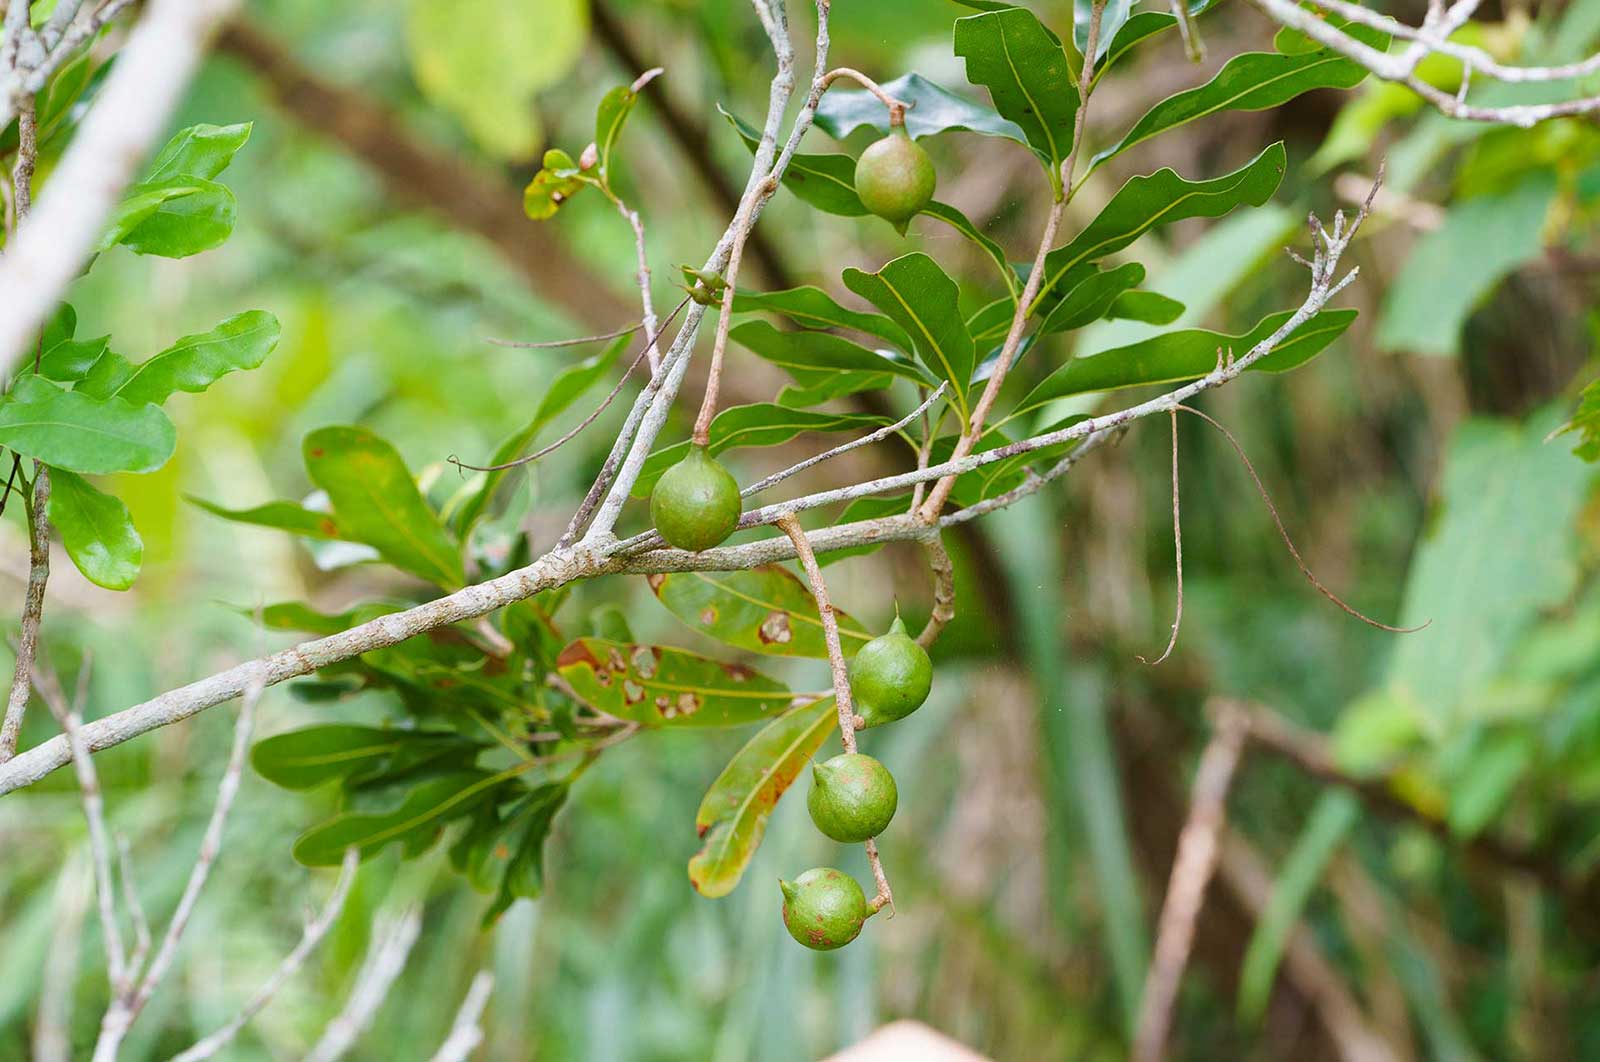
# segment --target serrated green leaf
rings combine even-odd
[[[965,423],[970,413],[967,396],[975,363],[974,342],[960,313],[957,284],[926,254],[915,252],[890,261],[873,274],[852,268],[843,272],[845,286],[873,304],[910,335],[917,358],[939,379],[949,381],[951,388],[948,398]]]
[[[782,179],[782,184],[804,202],[822,211],[840,216],[865,217],[869,212],[861,202],[854,188],[855,159],[845,154],[807,154],[795,153]],[[719,105],[718,110],[733,126],[749,150],[754,153],[760,142],[760,134],[753,127]]]
[[[391,445],[365,429],[337,425],[311,432],[302,444],[309,477],[328,494],[338,524],[348,538],[375,547],[390,564],[444,587],[455,588],[465,583],[458,547],[418,490],[409,470]]]
[[[1308,91],[1324,88],[1349,89],[1365,78],[1366,68],[1329,48],[1288,56],[1271,52],[1250,52],[1234,56],[1207,84],[1169,97],[1152,107],[1122,138],[1094,155],[1085,175],[1130,148],[1161,133],[1212,114],[1230,110],[1257,111],[1279,106]],[[1383,35],[1348,26],[1347,31],[1369,43]]]
[[[513,461],[523,453],[542,429],[563,412],[608,372],[620,353],[629,346],[632,336],[622,336],[596,354],[562,370],[551,382],[530,420],[502,441],[487,464],[498,465]],[[502,469],[484,473],[481,485],[463,505],[453,524],[463,536],[482,515],[510,469]]]
[[[160,409],[152,405],[134,405],[120,399],[100,399],[64,389],[31,373],[18,378],[11,392],[0,399],[0,445],[53,466],[85,474],[152,471],[164,464],[175,448],[175,427]]]
[[[741,665],[726,663],[675,648],[615,642],[596,638],[580,638],[566,646],[557,660],[558,671],[580,699],[606,714],[648,726],[699,727],[741,726],[771,718],[787,708],[792,697],[785,685]]]
[[[144,182],[156,182],[175,177],[190,176],[213,181],[229,164],[248,139],[254,123],[239,123],[225,126],[199,124],[185,128],[170,138],[157,155],[144,178]]]
[[[333,514],[309,509],[292,502],[278,501],[247,509],[229,509],[195,496],[187,496],[187,500],[215,515],[230,521],[283,530],[321,540],[343,540],[349,538],[340,528]]]
[[[1280,183],[1286,168],[1286,153],[1281,141],[1264,149],[1256,158],[1234,172],[1209,181],[1188,181],[1167,167],[1147,176],[1135,176],[1125,183],[1090,224],[1067,244],[1048,253],[1046,271],[1039,302],[1043,300],[1070,271],[1085,262],[1094,261],[1125,248],[1152,229],[1192,217],[1220,217],[1242,204],[1258,207],[1269,199]]]
[[[659,601],[684,623],[707,636],[740,649],[772,655],[825,658],[827,654],[820,615],[810,588],[789,570],[776,564],[749,570],[728,572],[683,572],[648,576],[647,581]],[[835,610],[845,654],[850,655],[874,636],[844,612]]]
[[[408,791],[397,807],[383,812],[346,811],[302,833],[293,846],[294,859],[306,866],[330,866],[340,863],[347,848],[356,847],[364,860],[391,844],[401,843],[408,858],[428,849],[447,823],[473,812],[485,801],[495,798],[497,789],[511,779],[508,772],[493,774],[482,771],[458,771],[426,779]]]
[[[704,842],[688,863],[688,874],[693,887],[702,895],[713,898],[725,896],[735,888],[761,840],[770,814],[785,791],[791,786],[837,724],[836,705],[831,695],[787,713],[758,732],[737,752],[706,793],[696,816],[696,828]]]
[[[1060,187],[1060,166],[1072,150],[1075,117],[1081,100],[1061,41],[1026,8],[1015,7],[957,19],[954,29],[954,53],[965,60],[967,81],[987,88],[998,112],[1021,128],[1034,151],[1046,164],[1053,187]]]
[[[177,390],[198,394],[230,372],[257,368],[276,346],[282,330],[275,316],[263,311],[248,311],[229,318],[207,332],[182,337],[170,347],[138,365],[101,372],[97,364],[79,386],[78,391],[100,398],[120,398],[130,402],[162,404]],[[101,363],[112,364],[107,358]]]
[[[757,403],[725,409],[714,418],[709,430],[708,451],[714,456],[736,448],[780,445],[806,432],[836,432],[873,429],[888,422],[876,415],[810,411],[772,403]],[[690,444],[686,441],[657,450],[644,463],[632,493],[638,497],[648,496],[660,476],[686,454]]]
[[[50,521],[60,534],[66,551],[76,566],[91,582],[111,590],[126,590],[134,583],[142,564],[143,544],[125,504],[118,499],[102,492],[74,473],[58,468],[51,470],[51,494],[48,508]]]
[[[913,72],[881,84],[881,88],[892,97],[911,105],[904,114],[904,129],[914,139],[951,131],[966,131],[1009,139],[1026,145],[1026,134],[1018,124],[1003,117],[993,109],[964,98]],[[844,139],[858,128],[869,128],[885,135],[889,129],[888,109],[871,91],[833,89],[824,95],[817,108],[815,125],[837,139]]]
[[[735,291],[734,313],[765,311],[780,313],[806,329],[841,328],[876,336],[901,350],[910,351],[911,340],[900,327],[884,316],[844,308],[820,288],[811,285],[772,292]]]
[[[1172,383],[1198,378],[1216,368],[1219,350],[1230,350],[1239,358],[1272,334],[1293,316],[1286,310],[1263,319],[1249,332],[1237,336],[1200,329],[1186,329],[1161,334],[1131,345],[1075,359],[1053,372],[1021,401],[1006,421],[1065,396],[1145,385]],[[1282,372],[1304,363],[1342,334],[1358,315],[1354,309],[1324,310],[1306,321],[1262,359],[1251,366],[1251,371]]]

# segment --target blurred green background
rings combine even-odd
[[[650,733],[608,752],[580,781],[549,842],[547,894],[480,933],[483,898],[448,870],[442,848],[409,864],[390,851],[366,864],[336,933],[227,1054],[238,1059],[298,1058],[336,1011],[361,962],[374,913],[424,904],[423,937],[357,1058],[424,1058],[480,966],[495,973],[486,1059],[818,1059],[897,1017],[917,1018],[997,1059],[1121,1058],[1211,694],[1249,698],[1332,737],[1350,770],[1381,765],[1403,799],[1455,838],[1360,811],[1312,778],[1264,755],[1246,763],[1229,804],[1237,841],[1207,905],[1174,1029],[1175,1058],[1338,1058],[1318,992],[1347,991],[1399,1058],[1575,1058],[1600,1056],[1600,938],[1580,908],[1600,837],[1600,620],[1591,468],[1546,438],[1594,371],[1599,133],[1576,121],[1530,130],[1461,129],[1367,89],[1309,94],[1273,111],[1227,114],[1123,156],[1086,186],[1067,222],[1080,227],[1128,175],[1170,165],[1191,178],[1226,172],[1284,138],[1291,165],[1273,204],[1213,223],[1184,222],[1133,248],[1192,323],[1238,332],[1303,298],[1305,275],[1279,248],[1304,245],[1305,211],[1331,215],[1388,152],[1390,193],[1350,257],[1362,275],[1339,299],[1363,315],[1333,349],[1294,374],[1245,379],[1203,402],[1242,439],[1312,569],[1368,614],[1431,628],[1401,637],[1361,626],[1306,585],[1228,445],[1197,422],[1180,424],[1186,618],[1176,654],[1154,669],[1174,600],[1166,421],[1141,426],[1044,493],[957,534],[958,618],[937,646],[934,701],[871,746],[901,780],[901,812],[882,842],[898,909],[843,952],[816,956],[792,944],[778,919],[777,875],[833,861],[865,880],[865,860],[816,836],[797,798],[784,801],[742,886],[724,901],[698,898],[685,876],[697,803],[743,734]],[[451,35],[432,23],[448,5],[261,0],[225,33],[173,123],[254,121],[254,135],[229,172],[240,224],[225,248],[178,262],[111,252],[72,292],[83,336],[111,332],[134,355],[249,306],[278,314],[285,339],[264,367],[172,404],[181,445],[160,473],[117,481],[147,544],[137,589],[113,595],[57,563],[46,612],[47,652],[66,673],[91,654],[93,717],[290,641],[256,631],[245,613],[259,604],[302,598],[332,611],[384,591],[383,573],[313,554],[279,533],[222,523],[184,501],[190,493],[235,508],[306,493],[299,439],[323,424],[362,423],[390,440],[439,493],[459,482],[446,457],[482,460],[578,352],[495,348],[486,336],[546,339],[615,327],[634,312],[632,233],[599,196],[579,197],[552,222],[514,221],[543,147],[583,148],[599,96],[657,62],[666,68],[628,129],[622,192],[645,215],[659,307],[673,306],[676,263],[699,262],[729,213],[710,174],[737,190],[749,159],[714,104],[751,116],[763,107],[771,57],[743,2],[555,0],[486,6],[500,32]],[[289,859],[292,838],[329,805],[247,775],[223,853],[174,974],[130,1036],[125,1058],[166,1057],[226,1018],[290,947],[324,882]],[[87,889],[84,824],[68,772],[0,800],[0,1058],[27,1058],[47,956],[77,947],[72,1035],[86,1053],[107,992]],[[113,825],[128,837],[146,907],[169,911],[195,851],[232,728],[227,706],[98,756]],[[821,283],[921,246],[983,295],[986,264],[952,233],[919,223],[903,242],[885,225],[820,215],[782,193],[763,219],[749,268],[761,286]],[[952,134],[929,141],[947,198],[1024,260],[1049,201],[1030,156],[1006,142]],[[966,92],[948,35],[962,9],[944,0],[834,4],[834,59],[887,79],[910,70]],[[1226,5],[1203,21],[1210,59],[1197,71],[1169,39],[1122,65],[1095,97],[1088,135],[1108,141],[1160,97],[1201,81],[1235,51],[1270,48],[1271,27],[1245,5]],[[1271,880],[1304,864],[1303,942],[1327,964],[1319,976],[1291,958],[1258,1014],[1239,1014],[1241,964]],[[622,406],[520,479],[506,519],[546,549],[595,474]],[[829,568],[838,604],[875,627],[931,604],[919,553],[899,545]],[[1497,11],[1495,43],[1526,57],[1582,47],[1600,4],[1580,0]],[[716,652],[661,609],[641,580],[612,578],[578,587],[573,615],[619,604],[639,638]],[[382,695],[308,704],[279,687],[262,701],[261,735],[334,718],[376,723],[395,711]],[[1488,833],[1537,850],[1576,884],[1565,897],[1463,855],[1466,840]],[[856,452],[799,482],[821,486],[899,469],[895,452]],[[727,402],[769,400],[783,381],[735,349]],[[732,463],[744,481],[826,445],[805,437]],[[5,594],[20,601],[26,532],[4,522]],[[1145,326],[1105,322],[1073,337],[1081,353],[1129,342]],[[336,105],[383,108],[375,129],[303,92],[302,75],[333,86]],[[686,435],[704,368],[694,369],[669,440]],[[827,685],[825,667],[801,661],[786,675],[805,689]],[[1060,341],[1025,367],[1038,378],[1069,351]],[[471,181],[440,179],[436,161],[465,167]],[[35,710],[24,744],[54,731]],[[797,39],[809,34],[810,11],[793,4]]]

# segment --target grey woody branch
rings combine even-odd
[[[1294,29],[1359,64],[1382,80],[1405,85],[1445,115],[1460,119],[1527,127],[1552,118],[1586,114],[1600,110],[1600,95],[1580,95],[1564,100],[1494,106],[1469,103],[1467,97],[1474,75],[1505,83],[1559,82],[1577,79],[1600,70],[1600,52],[1576,64],[1518,67],[1501,64],[1481,49],[1451,43],[1447,38],[1466,23],[1475,11],[1479,0],[1459,0],[1448,8],[1434,3],[1422,26],[1416,29],[1342,0],[1313,0],[1314,5],[1357,23],[1382,30],[1412,42],[1407,49],[1392,55],[1358,40],[1313,11],[1301,7],[1292,0],[1248,0],[1255,7],[1277,23]],[[1458,92],[1447,92],[1417,76],[1418,65],[1431,54],[1447,55],[1463,63],[1463,75]]]

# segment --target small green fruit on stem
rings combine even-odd
[[[831,868],[815,868],[802,874],[792,882],[780,880],[780,888],[784,896],[783,919],[786,927],[796,941],[815,950],[833,950],[848,944],[858,935],[865,920],[871,912],[863,892],[855,880],[841,871]]]
[[[723,542],[736,527],[742,511],[742,503],[737,483],[729,472],[699,445],[691,445],[689,453],[660,477],[651,495],[651,518],[664,540],[676,548],[696,552],[711,548]]]
[[[904,624],[897,615],[888,633],[869,642],[856,654],[849,667],[849,681],[857,715],[863,720],[862,726],[869,727],[903,718],[919,708],[926,700],[931,689],[932,665],[927,652],[907,634]]]
[[[894,125],[888,134],[868,147],[857,162],[854,177],[854,187],[863,205],[872,213],[890,221],[903,235],[910,220],[931,202],[937,181],[936,171],[926,152],[910,138],[903,125]]]
[[[898,801],[897,787],[892,775],[880,761],[865,754],[845,753],[813,766],[813,785],[808,796],[808,809],[815,825],[825,836],[842,843],[861,843],[882,833],[894,816]]]

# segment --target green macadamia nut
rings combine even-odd
[[[667,470],[658,481],[651,495],[650,511],[657,530],[670,545],[680,549],[696,552],[711,548],[723,542],[736,527],[742,511],[739,488],[733,476],[701,446],[694,445],[682,460]]]
[[[891,222],[903,233],[909,221],[931,202],[937,181],[936,171],[926,152],[910,138],[903,126],[894,126],[886,136],[869,146],[858,159],[854,176],[854,187],[862,203],[870,212]]]
[[[870,911],[862,889],[852,877],[834,868],[815,868],[802,874],[792,882],[780,880],[780,887],[784,896],[783,915],[785,926],[796,941],[815,950],[834,950],[855,939]]]
[[[907,634],[904,624],[897,616],[888,633],[870,641],[858,651],[849,666],[849,679],[856,712],[864,721],[864,726],[870,727],[902,718],[919,708],[926,700],[931,689],[932,665],[927,652]]]
[[[808,796],[807,805],[814,824],[826,837],[844,843],[860,843],[877,836],[888,826],[896,811],[898,797],[896,784],[890,771],[877,759],[861,753],[845,753],[813,766],[813,784]]]

